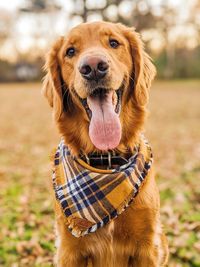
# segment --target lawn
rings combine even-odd
[[[50,156],[52,149],[56,147],[59,141],[59,137],[53,124],[50,109],[45,99],[40,94],[40,84],[1,84],[0,89],[0,123],[1,127],[0,134],[0,212],[1,216],[0,225],[0,266],[11,267],[31,266],[36,267],[45,267],[52,266],[52,260],[54,252],[54,236],[53,223],[54,219],[52,203],[51,186],[51,173]],[[170,246],[170,258],[169,267],[195,267],[200,266],[200,147],[200,81],[175,81],[171,82],[155,82],[151,92],[149,108],[150,112],[146,130],[146,136],[149,140],[153,148],[157,175],[157,180],[161,195],[161,215],[165,230],[167,234]]]

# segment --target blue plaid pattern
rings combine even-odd
[[[128,163],[116,169],[101,172],[102,170],[92,168],[80,159],[73,156],[62,139],[60,143],[54,157],[53,184],[56,198],[60,205],[66,220],[68,228],[74,236],[79,237],[94,232],[99,228],[104,226],[124,211],[130,204],[136,196],[151,167],[153,159],[151,149],[147,142],[143,137],[135,154],[129,159]]]

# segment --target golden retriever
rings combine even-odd
[[[123,25],[105,22],[95,22],[93,23],[84,23],[74,28],[65,36],[56,41],[48,54],[45,66],[46,74],[43,84],[43,92],[53,109],[53,114],[61,136],[74,155],[106,152],[111,150],[126,158],[134,146],[138,141],[143,130],[150,86],[156,72],[154,67],[149,57],[144,51],[142,42],[139,35],[133,28],[129,28]],[[64,216],[58,201],[55,199],[56,226],[58,238],[56,261],[56,266],[63,267],[79,267],[83,266],[104,267],[151,267],[166,266],[168,255],[168,245],[160,223],[159,202],[159,193],[155,182],[153,168],[151,168],[146,179],[137,196],[129,207],[117,218],[95,232],[79,238],[73,236],[67,229]],[[121,98],[117,93],[123,92]],[[86,98],[86,104],[82,103]]]

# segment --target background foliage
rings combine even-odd
[[[129,26],[134,26],[141,34],[147,49],[154,60],[158,70],[158,77],[163,78],[196,78],[200,77],[200,69],[199,65],[200,57],[200,0],[194,0],[173,1],[155,0],[69,0],[65,1],[59,0],[18,0],[21,4],[17,6],[13,12],[0,8],[1,21],[0,26],[0,81],[33,80],[38,80],[42,77],[41,69],[44,59],[44,55],[48,49],[52,41],[60,34],[65,34],[73,26],[81,22],[99,20],[104,20],[116,22],[121,22]]]

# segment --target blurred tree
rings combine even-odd
[[[35,16],[35,23],[37,24],[35,28],[35,32],[38,32],[38,35],[41,35],[40,30],[42,30],[42,25],[47,22],[46,18],[49,18],[48,21],[50,24],[51,34],[52,32],[55,37],[54,29],[52,21],[54,22],[53,17],[52,19],[53,16],[55,20],[56,14],[61,10],[61,6],[57,4],[57,2],[56,1],[48,0],[27,0],[26,2],[25,0],[25,5],[19,9],[19,16],[23,14],[29,13]],[[45,25],[45,26],[47,30],[47,25]]]
[[[193,25],[194,25],[195,29],[197,33],[197,39],[199,46],[200,44],[200,1],[198,0],[196,0],[196,1],[190,13],[189,22],[190,23]]]
[[[56,3],[55,1],[45,0],[29,0],[25,2],[25,6],[21,8],[20,9],[21,12],[39,13],[41,12],[44,13],[52,11],[57,11],[61,9],[61,6]]]
[[[162,1],[162,3],[161,7],[163,16],[160,17],[157,23],[157,28],[161,33],[164,39],[164,52],[166,55],[166,63],[163,75],[166,78],[172,78],[174,69],[173,71],[174,62],[175,58],[174,59],[175,53],[175,47],[173,43],[171,42],[170,35],[171,31],[175,26],[177,22],[177,11],[175,8],[171,7],[167,4],[166,5],[166,1]]]
[[[159,77],[165,78],[184,77],[200,77],[200,69],[199,65],[200,55],[200,0],[193,0],[187,5],[188,9],[184,14],[188,12],[188,17],[180,23],[180,18],[183,14],[180,8],[176,4],[170,5],[168,1],[161,0],[159,4],[155,5],[155,1],[149,0],[67,0],[66,5],[69,12],[63,13],[62,1],[56,0],[26,0],[17,12],[17,17],[0,10],[0,45],[10,43],[15,50],[17,63],[17,68],[23,70],[23,66],[28,66],[29,70],[34,65],[39,70],[43,62],[42,58],[52,40],[53,42],[58,34],[58,25],[64,25],[65,29],[69,28],[81,22],[98,20],[102,20],[117,22],[121,22],[129,26],[135,27],[138,32],[141,32],[147,48],[151,55],[154,55],[155,61],[158,67],[158,71]],[[29,23],[28,36],[30,42],[31,38],[31,45],[29,49],[21,50],[18,47],[18,43],[21,33],[24,38],[23,32],[18,34],[18,28],[16,25],[21,23],[23,26],[25,22]],[[9,64],[2,61],[0,64],[0,69],[5,70],[8,74]],[[194,32],[191,39],[187,34],[187,29],[184,33],[184,30],[189,28]],[[183,32],[178,35],[176,31],[181,25]],[[11,77],[11,74],[7,75],[5,74],[2,78]],[[66,24],[59,20],[66,18]],[[16,70],[11,66],[12,73]],[[183,0],[185,4],[189,2]]]
[[[93,0],[74,0],[74,10],[71,15],[72,18],[77,16],[81,17],[83,22],[89,21],[92,14],[93,15],[100,15],[97,17],[108,21],[121,22],[129,26],[133,26],[137,28],[137,31],[141,31],[141,30],[155,27],[155,23],[157,22],[157,18],[152,11],[152,7],[148,1],[140,0],[107,0],[101,1]]]
[[[46,41],[46,45],[54,41],[55,39],[56,34],[55,21],[56,21],[58,16],[61,9],[61,8],[60,4],[59,6],[56,1],[48,0],[27,0],[24,5],[18,11],[19,18],[22,18],[23,16],[27,16],[27,14],[30,14],[30,20],[32,17],[32,23],[36,26],[33,26],[30,32],[30,34],[33,40],[32,45],[33,50],[31,54],[32,56],[36,58],[36,61],[40,58],[44,48],[40,46],[41,43],[45,43]]]
[[[11,17],[9,13],[4,10],[0,10],[0,18],[1,16],[0,25],[0,45],[2,45],[10,36],[12,32],[13,21],[13,17],[12,16]]]

